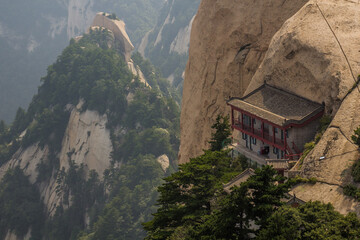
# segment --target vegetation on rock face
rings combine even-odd
[[[354,131],[354,135],[351,136],[352,141],[357,145],[358,145],[360,149],[360,126],[355,130]]]
[[[40,224],[41,236],[47,239],[142,239],[145,235],[140,222],[151,220],[151,215],[155,210],[154,204],[157,198],[156,187],[162,182],[161,178],[173,171],[179,145],[179,106],[172,98],[175,91],[161,79],[155,68],[138,55],[136,61],[147,67],[146,76],[151,77],[151,88],[145,86],[130,71],[116,50],[108,48],[108,42],[113,40],[106,30],[94,30],[77,41],[73,40],[58,58],[56,62],[48,68],[48,73],[42,80],[42,84],[27,111],[19,109],[15,121],[9,126],[0,121],[0,164],[4,164],[21,145],[22,149],[39,142],[41,147],[48,147],[50,154],[37,165],[38,174],[35,186],[43,186],[52,178],[57,179],[57,193],[61,201],[54,216],[47,219],[44,224]],[[113,148],[111,167],[106,170],[103,180],[95,171],[88,171],[86,166],[76,164],[69,153],[69,169],[59,169],[58,156],[70,113],[80,101],[83,102],[81,111],[93,110],[106,115],[108,120],[107,127],[110,131]],[[170,158],[170,166],[165,172],[155,158],[165,154]],[[109,228],[108,222],[113,222],[113,228]],[[7,225],[4,225],[4,229],[14,229]],[[24,229],[29,230],[29,225],[24,224]]]
[[[349,184],[344,187],[343,191],[345,195],[353,197],[357,200],[360,201],[360,189],[358,189],[355,185],[351,184]],[[351,176],[353,177],[353,181],[357,183],[359,183],[360,181],[360,159],[356,160],[351,169]],[[358,127],[358,128],[354,130],[354,135],[351,136],[352,141],[360,148],[360,127]]]
[[[320,125],[315,136],[313,141],[306,143],[305,143],[303,152],[301,157],[299,160],[301,165],[306,156],[307,156],[319,141],[329,125],[330,125],[331,121],[332,120],[330,116],[324,115],[320,120]]]
[[[9,170],[5,175],[0,184],[0,238],[4,239],[7,232],[8,231],[14,232],[17,236],[22,237],[26,235],[31,228],[32,232],[32,239],[41,240],[41,230],[45,215],[41,201],[39,192],[37,188],[31,184],[20,168],[16,166],[16,168]]]
[[[230,128],[229,117],[227,116],[224,117],[220,115],[218,115],[216,119],[216,122],[210,128],[215,129],[215,133],[212,133],[212,136],[210,141],[209,142],[211,146],[210,145],[210,150],[213,151],[219,151],[226,146],[231,143],[231,137],[230,139],[231,132]]]
[[[153,155],[140,155],[135,159],[131,159],[129,163],[120,168],[112,168],[106,171],[105,176],[105,183],[109,192],[109,202],[105,207],[88,233],[82,233],[80,239],[86,240],[99,239],[143,239],[145,235],[141,225],[142,222],[151,220],[151,214],[156,211],[155,203],[158,196],[156,189],[161,183],[164,175],[163,171],[156,160]]]

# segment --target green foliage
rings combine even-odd
[[[131,129],[124,135],[117,136],[113,135],[113,141],[114,149],[113,160],[117,161],[121,161],[133,158],[140,154],[151,154],[158,156],[165,154],[172,160],[176,160],[179,143],[179,131],[180,133],[179,117],[180,113],[179,106],[170,98],[162,96],[160,92],[147,88],[135,90],[134,97],[126,110],[124,124],[127,129]]]
[[[117,17],[115,13],[113,13],[107,16],[109,19],[115,20],[119,20]]]
[[[4,238],[7,230],[13,231],[17,236],[22,237],[27,233],[30,228],[32,229],[32,238],[41,240],[41,226],[44,219],[44,211],[42,203],[41,205],[40,195],[36,187],[32,185],[19,167],[8,170],[0,184],[0,238]]]
[[[189,163],[186,163],[179,166],[179,171],[166,178],[164,184],[158,188],[160,195],[158,202],[159,208],[152,221],[145,223],[144,226],[148,233],[148,239],[165,239],[170,236],[174,232],[176,228],[188,224],[194,224],[200,221],[203,216],[211,213],[211,202],[216,192],[222,190],[222,183],[228,181],[242,170],[233,168],[231,166],[232,159],[228,156],[228,152],[220,151],[212,152],[207,150],[204,154],[196,158],[191,159]]]
[[[229,120],[229,116],[224,117],[220,115],[218,115],[216,119],[216,121],[211,127],[211,128],[216,130],[214,134],[213,132],[212,135],[210,142],[209,140],[210,145],[210,150],[213,151],[218,151],[225,147],[226,146],[231,143],[231,139],[230,137],[231,133]]]
[[[133,159],[121,168],[112,168],[106,171],[105,176],[105,183],[110,193],[109,195],[110,201],[105,207],[95,224],[93,226],[91,232],[87,234],[83,234],[82,238],[87,239],[143,239],[145,234],[141,227],[141,223],[151,219],[151,214],[156,209],[154,205],[158,196],[156,190],[157,186],[161,184],[164,173],[156,159],[151,155],[139,156],[135,159]]]
[[[357,145],[358,145],[360,149],[360,127],[359,127],[355,130],[354,131],[354,135],[351,136],[352,141]]]
[[[297,175],[297,176],[288,180],[292,185],[295,185],[299,183],[307,183],[314,184],[318,181],[315,177],[307,178],[303,178]]]
[[[359,201],[360,199],[360,189],[359,189],[355,186],[351,184],[346,185],[343,189],[343,193],[348,196],[354,197],[355,199]]]
[[[292,208],[288,206],[284,206],[272,214],[272,216],[268,219],[266,228],[261,230],[257,239],[261,240],[264,239],[287,239],[302,240],[319,239],[317,240],[326,239],[359,239],[360,233],[360,222],[354,213],[351,213],[346,216],[344,216],[334,210],[331,204],[325,204],[318,202],[309,202],[297,208]]]
[[[328,115],[324,115],[320,120],[320,125],[318,130],[318,134],[321,134],[322,135],[328,127],[330,124],[332,120],[332,118]]]
[[[281,198],[284,197],[284,193],[288,192],[290,185],[289,183],[282,183],[285,179],[285,178],[277,174],[276,170],[269,166],[264,166],[263,168],[255,170],[255,174],[248,179],[246,183],[251,191],[252,198],[251,201],[253,205],[251,215],[255,221],[258,225],[263,226],[266,220],[278,206],[282,205]]]
[[[251,203],[251,198],[248,193],[249,189],[246,184],[243,184],[239,187],[234,187],[229,195],[225,197],[219,201],[219,207],[212,212],[212,214],[204,217],[204,223],[198,227],[197,231],[193,230],[188,232],[192,239],[246,239],[248,234],[251,232],[250,227],[250,223],[251,219],[250,212],[251,208],[253,207]]]
[[[74,239],[85,226],[84,220],[87,211],[93,213],[90,220],[94,221],[99,213],[99,211],[103,205],[105,200],[105,196],[103,184],[99,179],[97,173],[93,170],[87,175],[83,165],[78,166],[74,161],[69,161],[69,168],[67,172],[63,169],[58,173],[56,193],[62,200],[62,204],[58,207],[54,216],[47,223],[45,230],[45,235],[47,239]],[[65,210],[63,206],[66,206]]]
[[[354,181],[356,182],[360,182],[360,159],[356,161],[352,167],[351,174],[353,178]]]

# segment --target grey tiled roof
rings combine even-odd
[[[255,171],[253,169],[249,168],[247,168],[247,169],[238,175],[228,183],[224,185],[223,184],[223,189],[228,193],[230,193],[233,186],[239,186],[244,182],[251,176],[255,174]]]

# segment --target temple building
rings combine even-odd
[[[319,125],[319,120],[324,112],[324,106],[320,104],[272,86],[265,84],[242,98],[231,98],[226,102],[231,108],[231,122],[233,130],[233,139],[234,151],[243,154],[257,164],[264,165],[267,160],[283,159],[284,160],[297,160],[302,153],[304,144],[313,139]]]

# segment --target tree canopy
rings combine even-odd
[[[226,146],[231,143],[231,132],[229,120],[229,116],[225,116],[218,115],[216,119],[216,122],[210,127],[215,130],[215,133],[212,133],[211,138],[209,142],[211,146],[210,145],[210,150],[215,151],[219,151]]]

